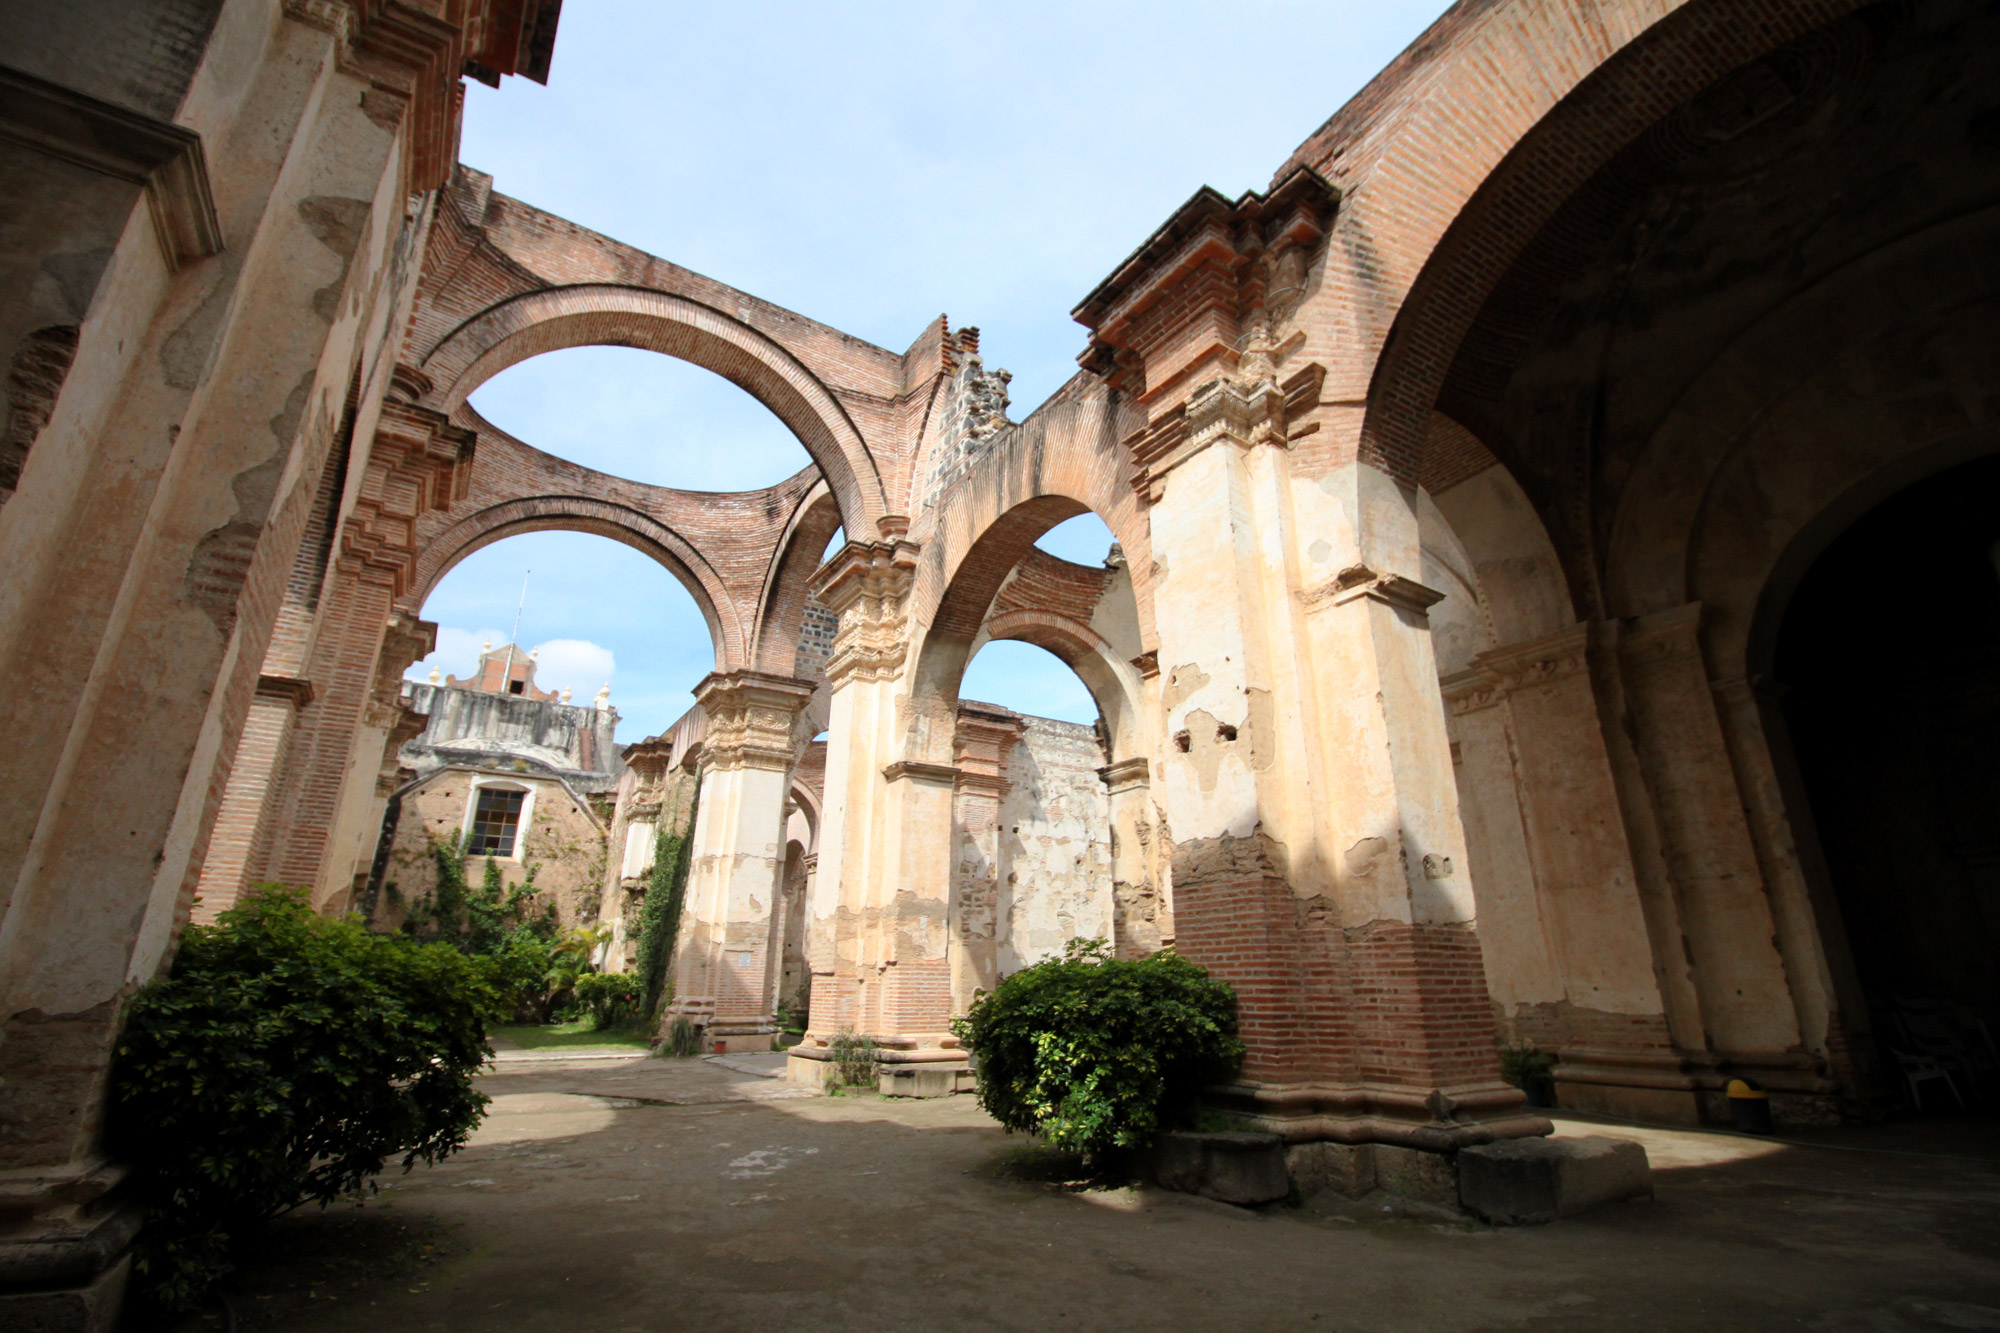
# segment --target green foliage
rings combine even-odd
[[[592,973],[578,976],[574,982],[574,993],[577,1006],[587,1012],[595,1031],[605,1031],[638,1018],[640,992],[637,977],[631,973]]]
[[[354,1194],[398,1156],[404,1169],[442,1159],[464,1147],[488,1099],[473,1089],[473,1077],[488,1057],[484,1017],[493,1000],[479,968],[456,949],[367,932],[357,920],[320,917],[300,892],[266,884],[212,926],[189,926],[171,977],[141,990],[127,1012],[112,1079],[107,1140],[113,1152],[136,1166],[135,1186],[151,1217],[137,1250],[137,1278],[156,1303],[170,1310],[191,1309],[230,1268],[233,1248],[265,1221],[306,1202],[326,1203]]]
[[[878,1081],[874,1042],[870,1038],[850,1030],[844,1030],[831,1036],[828,1043],[837,1071],[838,1086],[875,1087]]]
[[[699,1029],[686,1016],[676,1017],[670,1025],[664,1045],[664,1053],[679,1058],[691,1058],[699,1053],[700,1043]]]
[[[641,984],[642,1015],[650,1020],[663,1004],[685,899],[695,815],[698,811],[698,788],[690,810],[686,834],[675,832],[676,820],[663,819],[656,837],[654,861],[642,909],[639,947],[635,970]]]
[[[1545,1080],[1551,1078],[1557,1062],[1556,1055],[1542,1051],[1533,1042],[1521,1042],[1500,1047],[1499,1061],[1502,1077],[1508,1083],[1519,1086],[1530,1080]]]
[[[1006,978],[992,994],[980,997],[966,1017],[954,1021],[953,1030],[978,1059],[979,1103],[1007,1129],[1041,1134],[1051,1146],[1096,1160],[1112,1151],[1143,1148],[1160,1132],[1190,1115],[1202,1087],[1231,1075],[1244,1054],[1235,1032],[1235,1000],[1229,987],[1171,951],[1136,960],[1114,960],[1100,941],[1072,940],[1062,958],[1044,961]]]

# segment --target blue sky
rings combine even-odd
[[[509,78],[498,92],[469,83],[461,155],[501,191],[896,351],[940,313],[980,329],[987,366],[1010,369],[1017,421],[1074,373],[1084,334],[1066,312],[1199,186],[1233,194],[1263,186],[1290,151],[1444,10],[1442,2],[1237,0],[1221,24],[1212,4],[1114,2],[680,4],[649,0],[574,0],[565,6],[548,88]],[[608,679],[627,743],[671,725],[714,660],[705,627],[690,597],[664,569],[616,542],[581,534],[537,533],[500,542],[466,559],[434,591],[423,614],[440,625],[439,652],[410,672],[467,673],[485,636],[504,642],[526,569],[533,569],[519,641],[541,650],[540,682],[590,696]],[[495,377],[472,400],[491,420],[536,446],[617,475],[693,490],[762,487],[807,465],[804,449],[761,405],[719,377],[663,356],[625,348],[580,348],[537,357]],[[969,668],[964,696],[1084,722],[1095,715],[1080,682],[1048,654],[1024,644],[992,644]],[[1043,541],[1066,558],[1098,561],[1109,539],[1089,515]]]

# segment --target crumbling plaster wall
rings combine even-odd
[[[398,929],[411,906],[435,893],[437,878],[433,847],[468,829],[469,792],[474,781],[496,781],[529,789],[534,793],[527,826],[518,834],[514,856],[495,858],[508,889],[522,884],[533,866],[538,894],[534,910],[552,902],[561,929],[597,925],[606,866],[606,830],[562,782],[520,774],[493,774],[449,766],[404,790],[384,881],[370,924],[379,929]],[[482,882],[488,857],[467,857],[467,882],[476,890]]]

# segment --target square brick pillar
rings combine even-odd
[[[1154,549],[1171,553],[1155,599],[1166,745],[1153,788],[1169,823],[1176,948],[1236,987],[1248,1059],[1223,1104],[1294,1141],[1380,1142],[1441,1151],[1498,1137],[1548,1132],[1548,1121],[1520,1113],[1521,1094],[1501,1083],[1449,748],[1425,610],[1438,596],[1404,572],[1419,569],[1415,491],[1365,461],[1319,462],[1309,478],[1295,470],[1286,427],[1288,393],[1266,374],[1215,377],[1194,389],[1141,479],[1151,495]]]
[[[797,735],[814,683],[745,670],[710,675],[695,690],[707,718],[707,730],[699,760],[701,791],[693,838],[684,920],[675,965],[675,996],[669,1018],[687,1012],[713,1013],[707,1030],[712,1038],[766,1036],[774,1031],[784,910],[785,824],[792,766],[802,738]]]

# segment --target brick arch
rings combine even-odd
[[[1136,669],[1083,620],[1057,611],[1018,609],[997,612],[984,625],[981,638],[985,642],[1001,640],[1027,642],[1056,656],[1082,680],[1098,707],[1109,737],[1112,759],[1130,758],[1144,752],[1139,732],[1142,694]]]
[[[848,528],[869,533],[889,510],[882,474],[859,429],[833,392],[794,354],[769,335],[720,310],[680,294],[613,285],[593,284],[539,290],[500,301],[459,324],[425,357],[421,367],[439,407],[450,413],[484,382],[513,364],[546,352],[587,345],[628,346],[674,356],[723,376],[759,400],[795,434],[826,478]]]
[[[1300,163],[1317,169],[1345,191],[1322,289],[1349,307],[1329,317],[1352,325],[1336,334],[1375,351],[1360,362],[1369,375],[1361,434],[1362,456],[1408,481],[1418,479],[1431,412],[1458,349],[1497,283],[1561,204],[1638,135],[1732,71],[1861,6],[1861,0],[1607,0],[1505,0],[1487,7],[1455,9],[1296,153],[1279,176]]]
[[[730,670],[744,661],[744,633],[722,577],[692,544],[654,517],[621,505],[579,496],[535,496],[505,500],[464,516],[436,534],[421,553],[407,605],[418,609],[447,573],[470,554],[506,538],[536,531],[574,531],[605,537],[643,552],[663,566],[690,592],[708,627],[714,647],[716,671]]]
[[[840,525],[840,514],[829,487],[822,481],[799,503],[778,543],[759,596],[753,653],[757,669],[781,675],[796,675],[812,577],[820,566],[822,553]]]

